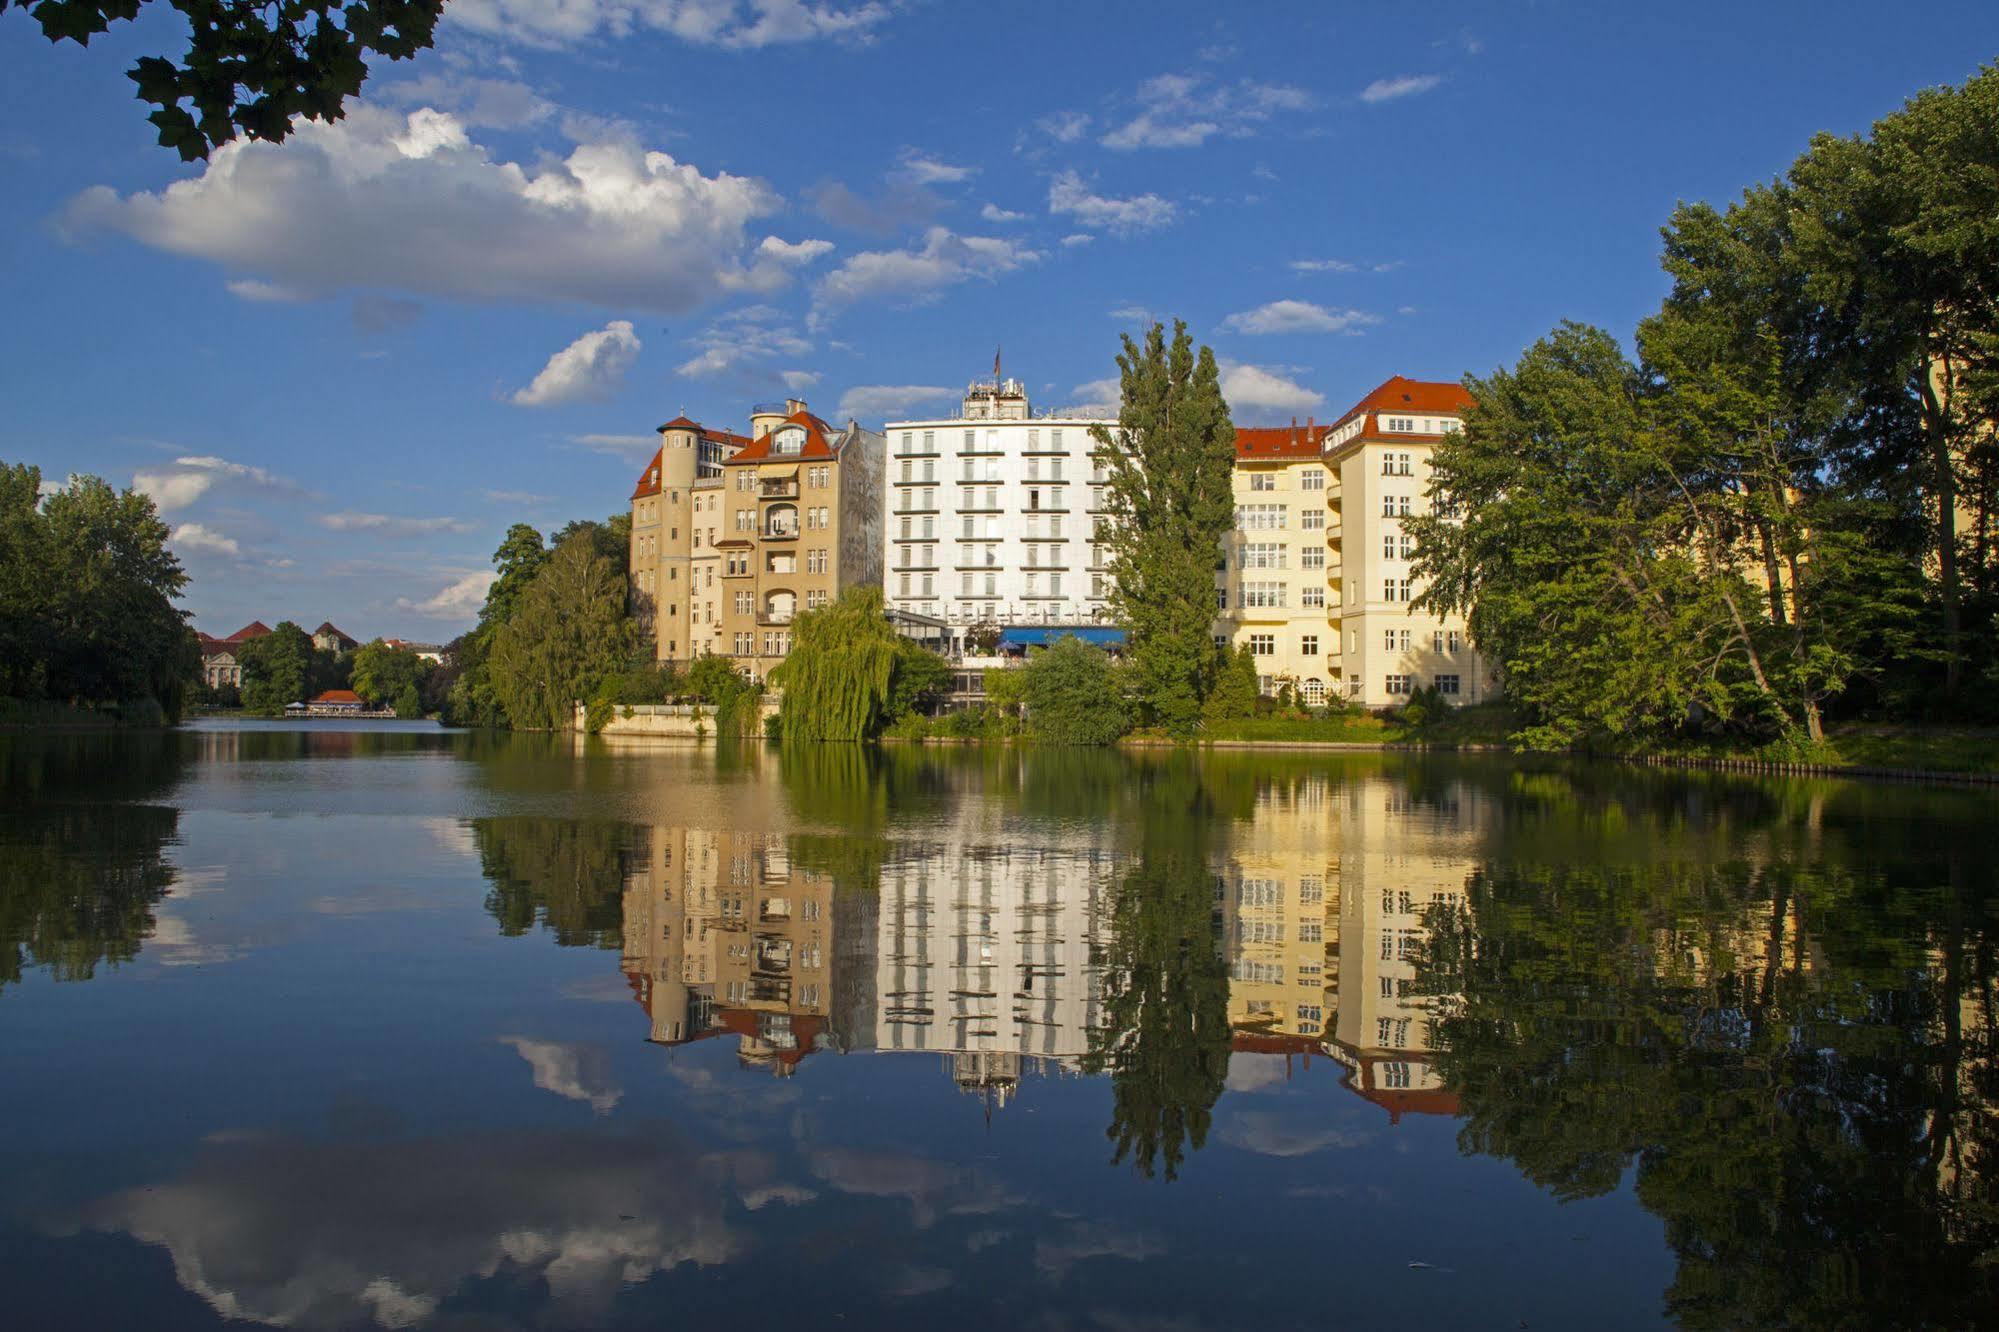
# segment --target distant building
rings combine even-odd
[[[201,679],[210,690],[226,686],[240,688],[242,681],[241,649],[246,643],[273,632],[260,621],[254,621],[225,638],[217,638],[204,634],[197,634],[201,657]]]
[[[704,655],[728,655],[744,673],[759,678],[789,652],[791,622],[797,613],[827,603],[848,586],[881,580],[879,532],[883,437],[851,423],[839,431],[808,411],[802,399],[753,406],[748,437],[709,429],[682,416],[661,427],[661,446],[632,495],[631,594],[635,611],[653,634],[658,660],[683,664]]]
[[[313,631],[311,638],[316,649],[332,653],[335,657],[344,656],[353,651],[359,646],[359,642],[336,627],[330,621],[326,621]]]
[[[324,691],[308,702],[308,709],[318,712],[361,712],[368,705],[352,690],[334,689]]]
[[[952,628],[953,647],[961,648],[965,628],[979,623],[1085,625],[1107,622],[1109,591],[1105,548],[1095,540],[1105,511],[1105,474],[1090,432],[1094,426],[1115,427],[1116,419],[1070,414],[1034,418],[1023,382],[998,376],[968,385],[958,416],[888,423],[888,469],[881,533],[887,603],[898,611],[939,619]]]
[[[415,642],[398,638],[383,639],[384,644],[394,650],[411,652],[420,659],[436,664],[442,664],[445,655],[443,646],[438,644]]]

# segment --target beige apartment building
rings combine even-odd
[[[1325,669],[1345,678],[1345,696],[1372,708],[1396,706],[1417,689],[1433,686],[1452,704],[1476,703],[1499,694],[1498,684],[1470,642],[1463,617],[1416,610],[1413,603],[1425,584],[1413,572],[1414,540],[1402,520],[1432,511],[1440,499],[1429,494],[1431,450],[1447,435],[1462,428],[1462,416],[1473,400],[1460,384],[1409,380],[1397,375],[1371,392],[1332,425],[1323,444],[1323,458],[1331,473],[1326,490],[1329,600],[1337,603],[1336,638],[1331,640]]]
[[[1223,566],[1218,575],[1217,643],[1233,651],[1247,645],[1256,659],[1260,692],[1273,696],[1289,685],[1307,705],[1319,706],[1340,686],[1336,630],[1338,582],[1328,572],[1336,561],[1328,541],[1328,486],[1333,475],[1321,454],[1328,429],[1307,422],[1306,426],[1237,429],[1233,483],[1236,523],[1225,542]]]
[[[726,655],[746,674],[759,679],[788,653],[794,616],[830,601],[849,585],[881,582],[881,493],[886,439],[853,423],[838,431],[793,399],[753,408],[749,436],[711,430],[683,417],[661,426],[661,448],[634,492],[631,545],[632,595],[654,636],[658,660],[682,664],[704,655]]]

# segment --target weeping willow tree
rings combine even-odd
[[[772,670],[771,681],[783,689],[780,713],[784,740],[859,741],[875,736],[887,720],[891,693],[904,642],[885,617],[881,588],[863,585],[849,588],[832,603],[800,615],[794,623],[792,646],[785,660]]]

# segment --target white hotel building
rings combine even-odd
[[[886,602],[892,610],[943,621],[955,646],[965,627],[987,620],[1001,625],[1088,625],[1108,621],[1107,553],[1093,540],[1104,504],[1104,471],[1095,463],[1092,426],[1115,427],[1115,417],[1033,416],[1022,381],[998,378],[969,384],[957,417],[887,423],[888,463],[884,524]]]

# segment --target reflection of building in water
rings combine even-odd
[[[884,868],[881,880],[875,1045],[882,1051],[932,1051],[944,1054],[957,1086],[1006,1103],[1024,1072],[1072,1068],[1089,1047],[1089,1033],[1100,1022],[1102,945],[1112,860],[1102,848],[1062,849],[968,844],[954,838],[901,857]]]
[[[1485,813],[1474,790],[1453,784],[1440,799],[1417,799],[1400,783],[1378,780],[1338,782],[1317,774],[1269,785],[1259,793],[1254,821],[1237,829],[1229,862],[1218,877],[1217,895],[1231,952],[1230,1014],[1238,1050],[1294,1053],[1310,1047],[1324,1050],[1348,1069],[1348,1086],[1398,1119],[1403,1112],[1455,1113],[1456,1098],[1444,1089],[1430,1062],[1433,1026],[1444,998],[1417,991],[1417,965],[1429,938],[1428,912],[1461,908]]]
[[[643,848],[628,853],[625,876],[623,970],[652,1023],[651,1040],[671,1046],[733,1032],[742,1061],[787,1075],[806,1054],[832,1043],[834,892],[829,877],[792,866],[783,839],[766,834],[655,827]]]

